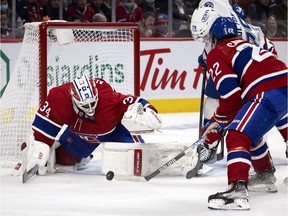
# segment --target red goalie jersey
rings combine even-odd
[[[105,81],[96,77],[93,81],[96,85],[98,96],[97,106],[96,107],[94,117],[87,117],[84,112],[78,109],[77,108],[71,98],[71,95],[69,91],[71,83],[61,85],[50,90],[49,94],[46,99],[41,105],[35,117],[32,127],[34,134],[35,140],[41,141],[51,146],[54,142],[63,125],[67,125],[72,133],[80,137],[88,143],[97,145],[101,142],[107,141],[112,142],[127,142],[131,143],[135,141],[143,141],[140,136],[132,136],[130,133],[121,123],[124,114],[130,105],[136,103],[141,103],[145,107],[149,106],[153,108],[145,99],[131,95],[125,95],[117,92]]]

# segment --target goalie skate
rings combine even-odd
[[[250,210],[249,201],[249,196],[246,184],[244,181],[238,180],[240,181],[235,182],[230,185],[230,189],[224,192],[220,192],[209,196],[208,201],[208,208],[212,209],[221,210]]]
[[[277,192],[278,190],[275,184],[274,183],[276,182],[276,178],[274,174],[275,170],[274,166],[273,168],[266,170],[265,170],[261,172],[255,173],[249,176],[248,186],[249,190],[254,191],[265,191],[273,193]]]

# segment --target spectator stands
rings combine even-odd
[[[157,17],[161,14],[172,14],[172,17],[166,21],[172,20],[172,24],[168,26],[168,37],[191,37],[190,26],[190,18],[193,12],[198,6],[200,0],[174,0],[170,1],[166,0],[90,0],[23,0],[11,1],[1,0],[1,13],[5,13],[2,18],[4,22],[6,15],[8,20],[1,24],[7,28],[0,38],[19,38],[23,34],[9,34],[15,32],[22,28],[24,23],[38,21],[57,20],[61,18],[68,21],[75,21],[75,17],[82,22],[92,22],[92,17],[96,14],[107,17],[106,18],[107,22],[134,22],[139,24],[143,31],[146,30],[143,26],[143,18],[145,13],[154,13],[156,18],[155,24],[157,24]],[[252,24],[260,26],[264,32],[272,32],[267,30],[267,23],[268,17],[274,16],[277,22],[278,34],[274,33],[274,37],[287,37],[287,0],[230,0],[230,3],[242,7],[245,13],[247,21]],[[143,37],[151,36],[156,35],[154,31],[157,31],[156,27],[151,27],[151,35],[147,34],[142,34]],[[16,11],[12,12],[12,6],[13,2],[16,4]],[[168,2],[172,4],[168,6]],[[271,18],[269,23],[272,23]]]

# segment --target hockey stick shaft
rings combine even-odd
[[[202,135],[203,118],[204,108],[204,101],[205,91],[206,75],[206,71],[204,68],[203,73],[202,85],[201,92],[200,106],[199,121],[199,140]],[[197,150],[198,154],[198,159],[196,164],[194,168],[188,172],[187,171],[186,178],[189,179],[197,175],[198,171],[200,170],[203,165],[203,164],[200,160],[200,148],[199,146]]]
[[[206,75],[206,70],[203,70],[203,74],[202,85],[201,91],[200,106],[199,121],[199,139],[201,138],[202,134],[203,117],[204,107],[204,101],[205,91]]]
[[[223,159],[224,157],[224,140],[223,138],[220,142],[221,152],[220,151],[217,155],[217,161],[219,161]]]
[[[153,178],[164,171],[165,170],[169,167],[173,165],[173,164],[184,156],[189,152],[194,149],[202,143],[204,138],[202,138],[198,140],[191,145],[185,150],[184,150],[167,162],[162,166],[156,170],[152,173],[147,176],[144,177],[146,180],[147,181],[151,180]]]

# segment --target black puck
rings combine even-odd
[[[106,179],[110,181],[114,178],[114,172],[110,171],[108,171],[106,175]]]

